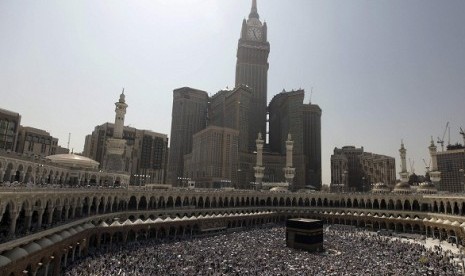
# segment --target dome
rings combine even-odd
[[[33,243],[30,243],[23,247],[23,249],[27,251],[29,254],[33,253],[42,249],[42,247],[36,243],[35,242],[31,242]]]
[[[84,228],[81,226],[79,225],[73,228],[78,232],[78,233],[84,231]]]
[[[427,194],[433,194],[437,193],[437,189],[433,183],[428,181],[426,182],[420,183],[418,188],[417,191],[417,192]]]
[[[6,257],[2,255],[0,255],[0,267],[3,266],[4,266],[11,262],[11,260]]]
[[[395,193],[411,193],[411,188],[409,183],[405,182],[400,182],[395,185],[394,190]]]
[[[48,237],[52,242],[57,243],[63,240],[64,239],[60,236],[56,234],[52,234],[54,235]]]
[[[64,239],[65,239],[71,236],[71,233],[66,230],[65,230],[60,233],[58,234]]]
[[[384,183],[380,183],[382,182],[374,184],[372,191],[372,193],[386,193],[390,192],[390,188]]]
[[[27,256],[28,254],[28,253],[25,249],[17,247],[17,248],[11,250],[3,254],[6,257],[10,260],[13,261],[20,259]]]
[[[86,157],[74,154],[70,153],[72,154],[58,154],[45,157],[52,162],[55,163],[65,166],[70,167],[83,168],[94,169],[98,169],[99,164],[100,163],[96,161]]]
[[[74,235],[78,233],[74,228],[70,228],[66,230],[72,235]]]
[[[87,222],[89,223],[84,224],[83,227],[84,229],[88,229],[96,227],[93,225],[94,224]]]
[[[53,243],[50,239],[46,238],[44,238],[40,239],[38,242],[37,240],[37,244],[38,244],[43,248],[47,247],[51,245],[53,245]]]
[[[272,188],[268,191],[275,192],[287,192],[288,190],[287,188],[283,187],[274,187]]]
[[[122,225],[119,221],[115,220],[110,226],[121,226]]]
[[[108,227],[109,225],[104,221],[103,221],[97,226],[102,227]]]

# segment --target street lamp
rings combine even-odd
[[[365,192],[365,176],[363,176],[362,179],[362,192]]]

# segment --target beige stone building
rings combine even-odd
[[[15,151],[18,135],[18,133],[21,121],[21,115],[15,112],[0,108],[0,149],[7,151]]]
[[[462,146],[449,146],[447,150],[441,151],[436,152],[437,164],[437,168],[440,173],[441,179],[440,184],[439,182],[438,190],[443,191],[454,192],[456,193],[465,191],[465,148]]]
[[[58,143],[58,138],[52,137],[49,132],[40,129],[29,127],[20,126],[18,134],[18,140],[16,148],[16,152],[23,154],[30,155],[34,155],[40,157],[44,157],[49,155],[53,155],[57,153]]]
[[[106,171],[119,172],[128,172],[131,176],[130,185],[141,185],[157,183],[165,183],[166,179],[166,167],[168,152],[168,139],[166,134],[124,126],[124,121],[127,105],[125,101],[124,90],[118,102],[115,103],[115,123],[107,123],[97,126],[91,134],[86,136],[83,155],[92,159],[100,163],[100,168]]]
[[[334,187],[338,187],[342,190],[353,191],[368,191],[372,184],[380,182],[392,187],[394,186],[396,179],[395,162],[395,158],[383,155],[368,152],[364,152],[363,147],[359,148],[352,146],[345,146],[340,149],[336,147],[331,158],[331,185]]]
[[[220,188],[233,186],[237,185],[238,160],[239,132],[234,129],[212,126],[210,126],[205,129],[197,133],[193,137],[193,152],[185,156],[185,172],[184,176],[188,178],[196,181],[196,187],[211,188]]]
[[[267,107],[267,89],[268,57],[270,50],[270,45],[267,39],[267,25],[259,19],[256,2],[253,2],[249,17],[242,22],[236,57],[235,88],[228,90],[222,90],[209,97],[207,92],[186,87],[174,90],[173,99],[170,151],[168,170],[168,184],[180,185],[178,178],[192,178],[197,182],[202,182],[194,171],[184,166],[192,166],[192,162],[184,160],[185,156],[194,158],[195,153],[200,151],[194,142],[194,135],[211,126],[238,130],[238,150],[233,154],[238,156],[238,164],[222,164],[229,166],[221,169],[223,171],[230,171],[231,175],[226,181],[230,181],[235,188],[250,189],[254,187],[252,184],[257,181],[255,174],[256,160],[256,138],[260,132],[264,137],[263,160],[263,182],[280,182],[285,181],[283,169],[286,165],[286,153],[285,144],[288,134],[292,134],[294,146],[293,158],[295,169],[295,178],[293,178],[292,189],[297,189],[312,186],[318,189],[321,185],[321,109],[316,105],[304,104],[304,90],[281,93],[273,98]],[[212,161],[208,159],[198,162],[207,164]]]

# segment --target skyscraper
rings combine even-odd
[[[309,185],[319,188],[321,184],[321,109],[316,105],[304,104],[304,90],[281,93],[274,97],[267,108],[267,89],[268,57],[270,50],[270,45],[267,40],[267,24],[261,22],[257,10],[257,2],[253,0],[251,10],[248,19],[244,19],[238,44],[235,82],[236,86],[231,90],[222,90],[210,97],[203,91],[190,88],[182,88],[175,91],[173,100],[171,140],[168,170],[168,183],[180,185],[179,177],[190,178],[206,187],[213,187],[218,179],[228,181],[236,188],[246,189],[256,182],[254,168],[256,164],[256,139],[260,132],[265,138],[269,136],[269,144],[263,146],[263,176],[260,181],[272,183],[287,181],[282,169],[286,166],[286,141],[291,133],[293,148],[290,156],[295,172],[291,185],[292,189],[299,189]],[[269,135],[267,131],[267,112],[270,114]],[[224,158],[222,162],[217,162],[220,155]],[[222,137],[226,137],[227,141],[221,141]],[[207,156],[206,152],[213,153]]]
[[[309,103],[307,104],[303,104],[302,112],[303,132],[303,153],[305,157],[305,181],[306,185],[310,185],[320,189],[322,184],[321,159],[321,118],[322,110],[318,105]]]
[[[168,177],[167,182],[171,184],[176,184],[178,177],[182,177],[184,173],[184,155],[191,153],[192,149],[193,135],[206,127],[207,116],[208,96],[207,92],[187,87],[185,87],[173,90],[173,98],[172,117],[171,132],[170,149],[168,163]]]
[[[284,155],[286,150],[285,144],[287,135],[291,134],[294,144],[293,154],[294,164],[296,169],[295,188],[302,188],[309,185],[317,188],[321,188],[321,108],[317,105],[303,103],[305,94],[303,89],[288,92],[284,91],[274,96],[268,107],[269,115],[269,147],[271,151]]]
[[[236,69],[235,86],[246,85],[252,89],[252,95],[249,119],[249,145],[253,145],[258,133],[266,133],[267,88],[267,77],[269,65],[268,62],[268,57],[270,50],[270,45],[267,39],[267,24],[261,22],[257,10],[257,5],[256,0],[253,0],[251,11],[247,20],[243,19],[241,34],[238,44]]]

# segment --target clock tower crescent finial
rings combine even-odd
[[[249,19],[254,18],[259,19],[259,16],[257,10],[257,2],[256,0],[252,0],[252,6],[251,11],[249,15]]]

